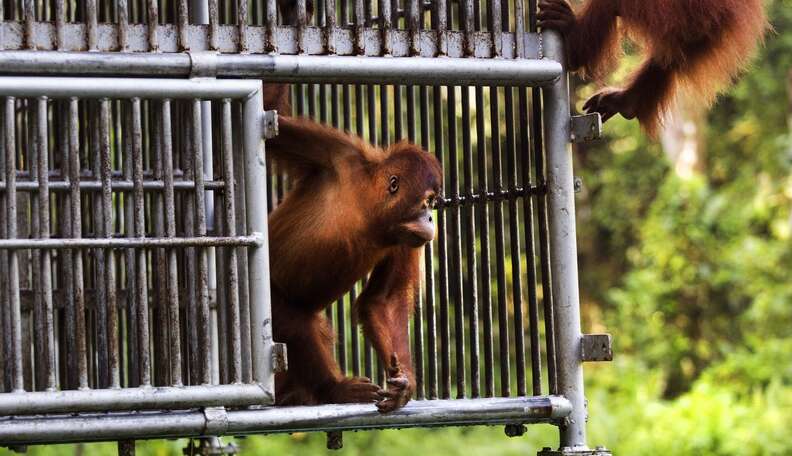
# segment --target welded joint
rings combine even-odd
[[[190,70],[190,78],[216,78],[218,66],[218,58],[219,52],[215,51],[186,51],[190,58],[191,65]]]
[[[581,361],[585,362],[604,361],[612,361],[613,357],[612,346],[612,336],[609,334],[584,334],[581,339]]]
[[[278,135],[278,114],[276,110],[269,110],[267,111],[263,111],[261,116],[262,130],[263,137],[266,139],[271,139]]]
[[[599,113],[592,113],[576,116],[572,116],[571,120],[570,137],[571,142],[576,143],[580,143],[592,141],[600,138],[602,131],[602,120]]]
[[[256,248],[260,248],[264,247],[266,242],[267,238],[265,234],[261,232],[253,232],[248,235],[253,240],[253,244]]]
[[[204,430],[202,434],[206,436],[219,436],[225,434],[228,428],[228,418],[226,410],[224,407],[205,407],[203,411],[205,421]]]
[[[286,344],[274,342],[272,345],[272,369],[274,373],[283,373],[287,371],[288,367],[287,348]]]

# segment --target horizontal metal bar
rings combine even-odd
[[[52,392],[20,392],[0,394],[0,416],[38,415],[52,413],[70,413],[145,410],[160,410],[164,409],[181,410],[197,407],[263,405],[271,403],[274,397],[259,384],[237,384],[233,385],[201,385],[181,387],[149,387],[118,389],[75,390]]]
[[[335,44],[335,55],[379,55],[383,48],[383,35],[378,28],[360,28],[360,42],[356,44],[356,29],[337,27],[331,32],[315,26],[302,27],[302,49],[298,46],[297,27],[279,26],[273,29],[273,39],[280,54],[297,54],[318,55],[327,53],[325,45],[328,35]],[[33,24],[32,40],[36,50],[87,51],[85,25],[78,23],[64,23],[64,38],[62,47],[56,48],[54,24],[37,22]],[[184,27],[184,47],[179,42],[179,35],[174,24],[161,24],[157,36],[157,48],[159,52],[172,53],[188,49],[192,51],[210,51],[208,29],[205,25],[191,24]],[[99,24],[95,51],[107,52],[122,49],[129,52],[144,53],[150,51],[146,24],[129,24],[126,46],[121,46],[115,24]],[[391,55],[395,57],[415,55],[430,57],[438,55],[439,47],[436,30],[416,30],[416,53],[411,52],[413,40],[409,30],[390,30]],[[470,57],[483,58],[494,58],[492,35],[487,32],[472,32],[470,41],[465,39],[465,32],[448,30],[445,34],[446,55],[450,57],[468,57],[464,46],[467,40],[474,53]],[[237,25],[220,25],[217,37],[217,51],[224,53],[238,53],[242,50],[239,41]],[[247,26],[246,51],[252,54],[269,53],[266,26]],[[21,24],[9,21],[0,25],[5,50],[28,49],[23,41]],[[520,35],[509,32],[501,32],[500,39],[501,58],[516,58],[516,41]],[[538,34],[526,33],[521,36],[524,42],[525,58],[539,58],[540,42]]]
[[[200,411],[148,412],[129,414],[109,414],[82,416],[16,417],[5,420],[0,418],[0,445],[19,444],[103,441],[121,439],[144,439],[178,437],[193,437],[207,434],[207,429],[211,429],[213,434],[235,435],[337,430],[394,428],[440,426],[483,425],[555,422],[565,417],[570,411],[570,404],[565,398],[555,396],[413,401],[400,410],[382,415],[370,404],[331,405],[292,407],[268,407],[256,410],[227,411],[220,423],[212,420],[210,415]]]
[[[199,99],[246,98],[261,88],[261,83],[257,81],[235,80],[191,79],[95,78],[40,77],[22,77],[9,76],[0,78],[0,96],[27,97],[36,97],[44,95],[51,98],[112,98],[117,99],[136,98],[159,99]]]
[[[531,186],[527,188],[518,187],[509,189],[503,189],[496,191],[491,191],[484,193],[476,193],[464,195],[457,195],[446,198],[437,198],[437,208],[462,206],[474,204],[479,204],[483,202],[511,200],[517,198],[535,195],[542,195],[545,191],[545,186]]]
[[[248,236],[224,237],[209,237],[149,238],[102,238],[96,239],[88,238],[72,239],[68,238],[62,239],[55,238],[41,239],[0,239],[0,250],[41,249],[72,249],[105,248],[117,249],[130,248],[162,248],[185,247],[251,247],[259,245],[261,239],[255,235]]]
[[[112,180],[110,187],[112,191],[132,191],[134,187],[133,181],[129,180]],[[66,180],[56,181],[49,180],[48,185],[49,191],[66,192],[70,191],[70,181]],[[79,189],[85,191],[102,191],[102,181],[81,180],[79,183]],[[38,182],[34,181],[21,181],[17,180],[15,187],[17,191],[38,191],[39,187]],[[160,180],[145,180],[142,185],[144,191],[155,191],[164,189],[164,181]],[[179,180],[174,182],[174,190],[191,190],[195,188],[194,181],[183,181]],[[207,190],[213,190],[225,188],[225,182],[221,181],[206,181],[203,186]],[[5,192],[7,188],[6,182],[0,182],[0,192]]]
[[[548,60],[463,59],[414,57],[408,58],[345,56],[238,55],[218,55],[218,75],[234,75],[240,77],[260,77],[266,81],[291,81],[333,83],[355,82],[360,83],[397,84],[409,81],[414,84],[533,85],[544,85],[554,82],[561,74],[562,69],[560,63]]]
[[[544,59],[467,59],[414,57],[408,58],[345,56],[239,55],[221,54],[216,57],[217,77],[240,77],[261,79],[267,82],[291,82],[399,84],[407,80],[415,84],[448,84],[538,86],[552,84],[561,74],[562,70],[560,62]],[[53,74],[186,76],[190,74],[191,62],[187,54],[77,53],[31,51],[5,51],[0,54],[0,73],[40,73]],[[135,80],[113,86],[113,95],[108,94],[106,83],[91,87],[95,79],[88,79],[86,83],[71,80],[66,88],[57,86],[65,78],[47,78],[52,80],[47,86],[49,96],[112,96],[116,98],[134,96],[164,98],[209,97],[226,88],[198,80],[173,82],[164,86],[158,82]],[[36,83],[35,79],[20,86],[19,79],[9,78],[0,85],[0,94],[19,96],[18,93],[31,93],[25,89]],[[243,91],[251,88],[235,87]],[[245,81],[233,81],[237,85]],[[174,71],[178,66],[182,71]]]

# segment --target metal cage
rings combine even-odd
[[[560,449],[543,454],[607,454],[586,447],[582,361],[610,359],[610,336],[581,335],[576,258],[574,196],[570,142],[598,134],[598,118],[571,118],[561,39],[553,32],[535,33],[535,1],[431,0],[318,0],[310,10],[304,0],[295,0],[294,25],[284,25],[287,14],[274,1],[161,0],[61,1],[0,1],[0,95],[5,106],[0,116],[0,334],[0,445],[317,431],[447,425],[500,424],[516,435],[524,423],[551,422],[561,429]],[[425,249],[425,274],[410,330],[417,381],[416,396],[403,410],[381,416],[371,405],[273,407],[273,371],[286,368],[285,350],[271,339],[266,215],[289,188],[288,176],[265,167],[263,137],[276,133],[276,114],[262,111],[261,83],[291,82],[293,110],[383,145],[405,138],[434,153],[443,165],[446,185],[437,210],[438,238]],[[350,311],[358,286],[326,312],[338,335],[334,351],[342,371],[384,381],[383,372]]]

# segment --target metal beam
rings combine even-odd
[[[0,394],[0,416],[25,415],[36,415],[48,413],[70,413],[132,410],[185,409],[197,407],[220,406],[234,407],[259,404],[271,402],[271,394],[258,384],[240,385],[198,385],[186,387],[146,387],[121,389],[73,390],[53,392],[20,392]],[[0,418],[0,427],[4,427],[6,423]]]
[[[270,82],[300,82],[398,84],[408,81],[415,85],[459,84],[478,85],[543,86],[551,84],[559,78],[562,72],[561,63],[547,59],[469,59],[415,57],[407,59],[387,57],[283,55],[221,55],[216,56],[217,77],[254,78]],[[191,74],[193,65],[190,55],[179,53],[144,54],[138,53],[80,53],[33,51],[2,51],[0,55],[0,74],[28,74],[114,76],[186,77]],[[123,85],[131,92],[141,97],[154,96],[146,92],[146,86],[154,85],[143,80]],[[17,95],[22,80],[16,79],[0,86],[0,94],[12,89],[8,95]],[[81,81],[72,80],[71,86],[90,87]],[[49,87],[56,94],[60,93],[57,85]],[[205,96],[198,92],[194,96]],[[206,83],[207,88],[214,86]]]
[[[219,414],[216,409],[210,409],[212,413],[201,411],[184,411],[99,414],[77,416],[21,417],[0,420],[0,445],[57,443],[137,439],[189,437],[207,435],[232,435],[413,427],[508,424],[553,422],[563,418],[570,412],[570,404],[566,399],[553,396],[525,397],[447,400],[412,401],[403,408],[392,413],[380,414],[372,404],[356,404],[289,407],[268,407],[257,410],[234,410]]]

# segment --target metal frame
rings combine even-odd
[[[24,10],[7,12],[12,19],[0,25],[0,74],[80,75],[75,78],[0,77],[0,96],[183,99],[242,98],[246,129],[233,141],[244,145],[246,203],[241,206],[248,233],[219,236],[186,236],[73,239],[17,239],[11,230],[0,236],[0,256],[28,248],[44,259],[54,250],[237,246],[249,250],[249,293],[263,304],[254,307],[252,334],[254,384],[218,385],[213,377],[200,386],[0,393],[0,445],[306,431],[332,431],[395,427],[552,422],[561,428],[560,450],[541,453],[567,455],[607,454],[607,449],[588,450],[585,433],[586,411],[582,374],[583,350],[580,323],[575,234],[574,187],[570,141],[596,137],[599,123],[594,118],[572,124],[562,42],[555,32],[535,33],[534,0],[513,2],[513,14],[492,1],[486,24],[475,0],[457,1],[458,19],[446,0],[436,0],[427,7],[419,0],[381,2],[378,18],[365,0],[319,0],[314,19],[306,16],[305,1],[300,1],[296,25],[278,25],[275,0],[248,12],[247,1],[235,1],[232,13],[219,11],[217,0],[190,0],[191,25],[186,0],[179,0],[175,15],[162,25],[156,1],[145,0],[145,11],[129,9],[126,1],[117,1],[113,23],[103,23],[91,7],[78,23],[69,23],[66,8],[57,1],[53,22],[40,21],[32,1],[24,0]],[[273,391],[266,224],[266,207],[273,207],[288,184],[280,176],[266,175],[262,148],[261,83],[213,78],[260,78],[266,82],[296,82],[297,113],[312,115],[359,134],[367,130],[373,143],[388,144],[389,92],[383,84],[394,84],[395,113],[406,99],[408,138],[435,152],[451,172],[438,217],[440,242],[427,248],[426,293],[417,304],[414,330],[419,381],[418,399],[394,414],[381,415],[364,405],[227,409],[271,402]],[[34,198],[42,188],[57,192],[165,191],[225,190],[227,182],[212,179],[212,110],[203,102],[191,120],[202,125],[200,142],[203,170],[176,181],[150,176],[103,176],[102,182],[72,180],[43,173],[9,173],[0,185],[0,194],[27,192]],[[512,269],[520,276],[520,236],[529,250],[527,312],[530,340],[525,343],[522,301],[507,306],[506,266],[501,258],[491,272],[489,257],[512,255]],[[517,363],[517,397],[495,398],[495,352]],[[489,145],[477,135],[477,164],[473,162],[471,125],[456,125],[458,92],[462,99],[462,118],[472,120],[471,105],[475,104],[476,133],[484,131],[485,93],[489,98],[493,134]],[[353,358],[351,370],[372,376],[378,374],[371,351],[354,338],[352,351],[365,356],[365,367]],[[476,256],[462,253],[475,250],[475,236],[481,237],[481,289],[477,290]],[[500,394],[510,395],[510,365],[501,363]],[[328,313],[344,332],[345,306],[342,302]],[[121,76],[198,79],[84,79],[88,76]],[[548,395],[542,395],[542,354],[546,357]],[[503,151],[499,132],[502,110],[508,112]],[[26,301],[17,287],[12,310],[17,314]],[[540,352],[540,310],[545,324],[545,353]],[[521,198],[526,227],[520,232],[517,200]],[[207,192],[203,204],[210,224],[213,202]],[[346,367],[346,340],[338,348],[338,360]],[[529,350],[532,384],[527,384],[525,356]],[[484,355],[485,379],[478,378],[480,350]],[[483,349],[478,338],[479,311],[483,320]],[[339,97],[347,104],[343,120],[338,110]],[[443,143],[444,121],[450,138],[462,139]],[[512,352],[508,342],[511,325],[516,345]],[[495,224],[493,250],[489,240],[490,224]],[[541,310],[535,286],[542,280]],[[461,261],[466,260],[470,277],[463,277]],[[523,294],[519,281],[513,284],[515,297]],[[476,335],[464,340],[466,323]],[[470,390],[470,398],[450,400],[453,390],[461,398]],[[328,95],[334,99],[330,113],[324,103]],[[464,163],[464,177],[458,176],[457,162]],[[394,136],[402,136],[400,115]],[[487,167],[497,169],[488,183]],[[471,346],[470,359],[466,359],[465,343]],[[420,131],[415,111],[420,104]],[[534,230],[540,241],[534,252]],[[520,124],[514,125],[516,104]],[[455,385],[450,368],[457,367]],[[499,347],[491,335],[501,335]]]
[[[247,235],[220,237],[180,237],[144,238],[142,228],[136,228],[137,237],[112,239],[105,233],[104,237],[89,239],[50,239],[46,236],[38,239],[5,239],[0,242],[0,248],[14,253],[22,249],[33,249],[47,255],[54,249],[115,248],[171,248],[193,246],[206,253],[206,247],[245,246],[248,253],[248,285],[251,305],[250,312],[252,338],[259,342],[252,345],[252,385],[209,385],[211,379],[205,376],[203,385],[167,387],[154,387],[144,380],[139,388],[118,389],[117,378],[113,389],[95,390],[25,392],[22,388],[20,371],[15,373],[14,392],[0,395],[0,415],[39,414],[43,413],[156,409],[174,409],[194,407],[261,405],[272,404],[274,396],[267,231],[266,214],[259,211],[247,211]],[[33,98],[45,103],[47,99],[131,99],[135,107],[141,98],[162,100],[195,99],[241,100],[244,127],[239,159],[244,160],[246,204],[252,207],[266,207],[266,170],[263,145],[264,119],[262,108],[261,82],[241,80],[208,80],[10,77],[0,77],[0,95],[7,100],[18,98]],[[6,178],[8,198],[16,198],[15,172],[8,172]],[[13,315],[20,315],[20,297],[18,286],[12,296]],[[6,135],[7,158],[16,154],[12,135]],[[49,187],[48,179],[42,179],[48,166],[39,167],[38,187]],[[12,329],[15,345],[21,344],[18,316]],[[134,179],[134,186],[142,197],[142,171]],[[202,195],[202,182],[196,178],[193,194]],[[50,390],[55,388],[53,367],[48,368]],[[13,104],[6,112],[6,121],[13,125]],[[52,319],[51,284],[49,309],[41,318]],[[102,192],[111,192],[110,182],[103,178]],[[11,272],[10,282],[19,282],[19,275]],[[38,119],[42,122],[46,111],[39,107]],[[54,357],[54,348],[51,342],[47,349],[50,357]],[[18,269],[16,258],[11,257],[12,271]],[[42,214],[49,212],[49,203],[43,203]],[[72,110],[72,125],[76,125],[76,110]],[[46,144],[40,139],[38,144],[46,152]],[[105,151],[105,159],[109,170],[109,153]],[[46,125],[36,127],[39,132],[46,131]],[[172,178],[164,187],[173,189]],[[37,192],[41,200],[49,192]],[[8,206],[8,211],[16,211],[13,204]],[[14,216],[8,222],[15,226],[16,221]],[[16,170],[10,160],[8,170]],[[15,361],[15,372],[22,365]],[[21,357],[21,351],[16,351],[14,357]]]

